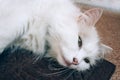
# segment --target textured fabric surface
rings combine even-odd
[[[34,62],[35,60],[35,56],[31,53],[33,52],[26,51],[28,50],[20,49],[19,48],[14,50],[9,49],[5,50],[1,56],[0,54],[0,80],[109,80],[113,73],[115,69],[115,65],[105,60],[101,60],[101,61],[97,63],[97,66],[91,67],[91,69],[84,72],[80,72],[70,69],[64,67],[59,65],[56,61],[50,58],[44,58],[41,60],[37,60],[39,61]]]

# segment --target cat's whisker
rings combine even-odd
[[[67,68],[65,67],[57,67],[51,64],[49,64],[48,67],[50,70],[62,70]]]
[[[60,68],[49,66],[47,67],[51,70],[61,70],[66,69],[66,67]]]
[[[75,71],[76,70],[72,70],[70,73],[64,80],[67,80]]]
[[[71,69],[66,69],[61,71],[60,71],[48,74],[44,74],[47,76],[56,75],[61,75],[70,70]]]
[[[48,63],[48,68],[51,70],[63,70],[67,68],[59,65],[55,65],[57,64],[52,62],[55,61],[53,58],[51,58],[49,64]]]
[[[67,68],[56,68],[56,70],[62,70]]]
[[[37,62],[37,61],[42,59],[44,57],[40,56],[34,56],[33,60],[33,64]]]

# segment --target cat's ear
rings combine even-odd
[[[113,52],[111,51],[114,50],[110,47],[104,44],[100,44],[100,53],[102,57],[107,53]]]
[[[85,24],[87,24],[89,26],[94,26],[96,23],[100,18],[103,12],[103,10],[99,8],[94,8],[89,10],[88,10],[84,12],[84,16],[81,16],[78,18],[82,18],[84,20]],[[80,20],[81,20],[82,19],[80,19]]]

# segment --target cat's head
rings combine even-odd
[[[98,21],[102,14],[102,10],[97,8],[96,8],[85,11],[81,16],[80,15],[78,20],[76,20],[78,24],[78,31],[74,29],[71,28],[67,30],[62,30],[60,36],[57,36],[61,38],[59,39],[50,40],[52,41],[51,46],[52,44],[52,51],[54,52],[51,52],[52,57],[56,58],[59,63],[64,66],[68,66],[67,67],[79,70],[79,71],[88,69],[91,67],[89,66],[95,65],[97,59],[98,61],[104,54],[109,52],[110,50],[111,52],[111,48],[105,45],[100,42],[100,39],[94,26],[95,26],[96,22]],[[53,35],[57,35],[57,32],[56,34]]]

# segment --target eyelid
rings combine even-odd
[[[81,37],[79,35],[79,39],[78,40],[82,41]]]
[[[80,49],[82,45],[82,40],[80,36],[78,38],[78,45]]]

